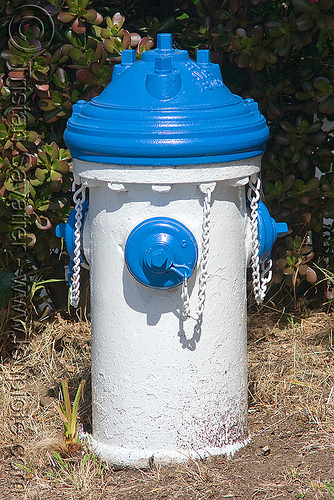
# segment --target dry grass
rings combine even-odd
[[[334,431],[334,349],[333,338],[334,320],[329,314],[319,313],[317,315],[297,321],[291,318],[289,322],[283,326],[278,322],[266,327],[267,331],[260,327],[258,332],[255,327],[252,331],[248,349],[249,363],[249,376],[254,404],[283,409],[285,407],[289,413],[294,412],[300,419],[305,420],[329,432]]]
[[[2,390],[2,402],[0,410],[1,453],[3,458],[0,468],[0,498],[11,500],[103,500],[205,500],[212,499],[259,500],[304,498],[309,500],[334,498],[325,486],[334,476],[334,452],[333,443],[334,421],[334,317],[323,313],[300,320],[285,318],[279,314],[250,316],[249,332],[250,424],[253,441],[231,460],[221,457],[200,461],[191,460],[185,464],[172,467],[155,467],[145,470],[115,470],[108,468],[85,448],[74,457],[66,458],[61,421],[55,409],[55,401],[59,397],[60,379],[67,378],[72,389],[72,401],[80,380],[87,379],[85,400],[81,408],[81,417],[88,431],[90,426],[90,328],[85,322],[71,323],[59,319],[52,324],[35,328],[29,343],[16,353],[16,357],[1,366]],[[10,493],[14,475],[23,482],[18,491]],[[266,445],[270,450],[269,454],[262,452]]]

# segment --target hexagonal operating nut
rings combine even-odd
[[[172,252],[169,246],[165,244],[154,244],[150,249],[146,251],[145,256],[145,262],[148,267],[154,272],[160,273],[165,272],[171,267],[173,263]]]

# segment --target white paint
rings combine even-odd
[[[93,182],[90,188],[90,204],[84,231],[84,246],[89,246],[91,277],[92,345],[93,447],[102,458],[124,466],[144,466],[153,454],[156,462],[166,463],[207,455],[230,454],[247,443],[246,292],[246,271],[249,249],[249,223],[242,180],[259,170],[260,157],[243,162],[176,168],[124,167],[75,161],[75,173]],[[192,230],[200,248],[202,233],[202,194],[198,186],[204,182],[217,182],[212,198],[210,247],[207,290],[202,327],[199,333],[194,330],[195,322],[191,319],[183,323],[177,317],[181,306],[180,287],[170,290],[157,290],[143,286],[130,275],[124,263],[124,247],[130,231],[147,218],[164,216],[176,219]],[[196,306],[198,278],[195,272],[189,280],[190,304],[192,311]],[[107,186],[111,183],[124,183],[125,192],[111,191]],[[170,192],[152,190],[152,184],[171,185]],[[230,185],[230,180],[235,180],[235,187]],[[170,171],[167,183],[166,171]]]
[[[172,186],[170,185],[161,185],[155,184],[151,186],[152,190],[156,192],[165,192],[165,193],[170,191]]]
[[[119,192],[123,192],[127,191],[127,190],[123,184],[118,183],[114,183],[108,182],[108,188],[113,191]]]
[[[245,179],[254,173],[260,171],[260,156],[256,157],[232,162],[199,165],[167,166],[142,166],[120,165],[97,163],[93,163],[76,159],[73,160],[73,171],[88,180],[94,180],[117,183],[128,183],[139,184],[143,183],[156,184],[184,183],[187,184],[195,182],[210,182],[218,180],[234,180]]]
[[[171,464],[172,463],[181,463],[189,459],[201,459],[224,453],[230,458],[240,449],[245,446],[250,442],[250,438],[232,445],[225,445],[223,453],[221,448],[191,449],[180,450],[160,449],[136,449],[116,447],[104,444],[97,441],[86,433],[82,433],[80,438],[86,441],[91,450],[98,455],[103,457],[107,461],[115,465],[123,467],[136,467],[140,468],[147,467],[150,459],[157,463]]]

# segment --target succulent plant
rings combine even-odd
[[[313,268],[309,265],[314,257],[314,253],[311,245],[305,243],[305,241],[299,237],[292,238],[287,236],[286,241],[287,249],[285,253],[285,256],[277,260],[276,264],[276,268],[274,272],[274,281],[277,283],[281,283],[284,279],[288,285],[295,287],[305,278],[310,284],[314,284],[318,281],[317,274]]]
[[[9,0],[0,9],[3,22],[0,27],[2,38],[0,65],[0,101],[2,116],[0,123],[0,250],[0,270],[10,274],[28,272],[32,286],[34,273],[40,277],[62,278],[68,258],[55,234],[56,225],[67,218],[72,204],[71,184],[73,179],[70,154],[63,141],[63,134],[74,103],[81,99],[89,100],[100,93],[110,81],[114,64],[120,60],[121,51],[131,46],[137,50],[138,58],[154,44],[151,39],[125,29],[125,17],[117,12],[110,16],[104,6],[96,7],[92,0],[38,0],[28,5],[22,0]],[[5,274],[0,284],[0,298],[2,282],[6,288],[5,298],[10,298]],[[34,299],[38,300],[38,294],[34,294]]]

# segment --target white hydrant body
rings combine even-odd
[[[244,162],[216,165],[200,165],[186,170],[174,167],[172,184],[167,182],[171,177],[169,172],[138,167],[134,168],[94,165],[76,160],[74,171],[90,186],[90,206],[85,225],[88,229],[83,246],[89,248],[91,275],[93,434],[93,445],[98,454],[115,464],[145,466],[150,457],[163,463],[225,453],[231,454],[247,442],[246,271],[249,255],[249,224],[244,188],[249,176],[259,171],[260,157]],[[202,238],[203,196],[199,186],[214,180],[216,184],[212,196],[209,258],[205,310],[201,327],[197,330],[195,320],[180,321],[179,314],[182,304],[180,287],[158,291],[135,281],[125,265],[124,250],[128,235],[137,224],[154,216],[170,217],[178,220],[190,229],[200,244]],[[198,272],[189,279],[191,311],[195,311],[198,291]]]
[[[231,454],[247,442],[246,269],[252,252],[253,274],[259,284],[259,253],[268,254],[279,230],[268,214],[261,215],[265,235],[259,247],[257,239],[257,199],[250,202],[251,218],[246,203],[246,186],[251,176],[256,179],[268,135],[268,128],[254,101],[233,95],[223,84],[219,67],[210,63],[209,51],[199,49],[196,63],[190,60],[187,52],[173,50],[170,34],[160,34],[156,50],[144,53],[140,62],[136,62],[135,51],[122,51],[122,64],[115,67],[111,84],[99,96],[88,103],[80,100],[75,106],[64,137],[74,157],[73,169],[77,183],[82,185],[75,198],[76,207],[65,228],[59,226],[57,234],[65,237],[72,263],[74,298],[78,298],[79,256],[82,200],[77,200],[85,185],[89,192],[89,207],[83,227],[83,253],[90,265],[91,281],[93,449],[104,459],[122,466],[147,466],[149,459],[163,463],[226,453]]]

